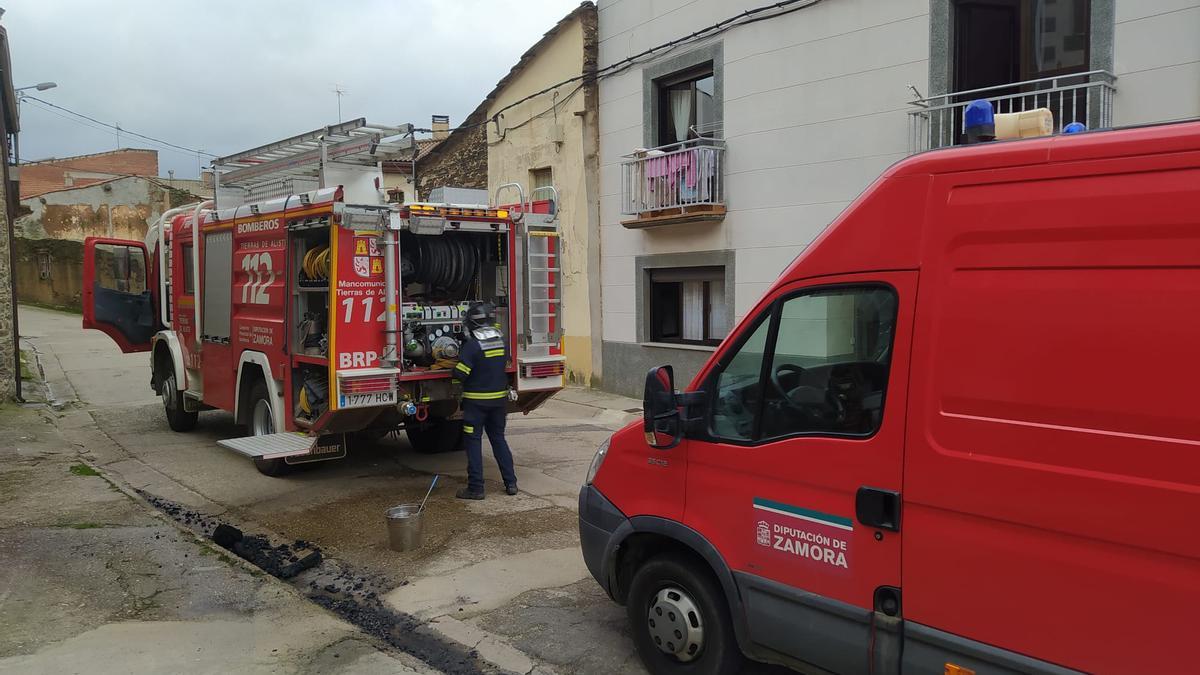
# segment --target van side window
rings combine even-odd
[[[710,429],[715,436],[736,440],[762,441],[798,434],[871,435],[881,425],[897,308],[897,297],[892,289],[872,286],[819,289],[776,302],[770,322],[765,320],[717,377]],[[774,323],[774,332],[764,329]]]

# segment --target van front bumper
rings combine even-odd
[[[614,535],[623,524],[627,527],[628,519],[598,490],[590,485],[584,485],[580,492],[579,499],[579,525],[582,554],[589,571],[609,596],[615,599],[612,563],[612,553],[615,549]]]

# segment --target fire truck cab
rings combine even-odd
[[[215,160],[216,199],[168,211],[150,229],[144,242],[89,237],[84,248],[83,327],[105,331],[124,352],[151,352],[151,387],[161,395],[168,423],[176,432],[194,429],[201,410],[224,409],[248,429],[249,437],[218,441],[223,446],[251,458],[262,473],[280,476],[290,465],[345,457],[349,433],[377,435],[404,428],[415,449],[430,453],[458,448],[461,432],[458,386],[450,376],[466,336],[461,318],[472,302],[489,302],[497,308],[497,324],[509,342],[510,412],[534,410],[563,386],[563,358],[559,352],[559,303],[557,191],[548,187],[528,196],[519,185],[503,186],[496,196],[516,200],[504,207],[492,206],[485,190],[435,190],[430,203],[388,204],[382,185],[382,162],[411,152],[412,126],[374,127],[361,118]]]

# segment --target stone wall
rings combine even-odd
[[[488,189],[488,165],[486,127],[482,124],[483,118],[482,113],[470,117],[459,130],[454,132],[428,155],[417,160],[417,186],[420,199],[427,199],[431,190],[438,187],[454,187]]]
[[[19,302],[35,304],[79,312],[81,307],[83,243],[75,241],[46,239],[34,240],[17,237],[15,241],[15,268],[13,272],[16,283],[16,294]]]

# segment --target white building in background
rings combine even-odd
[[[1058,126],[1074,120],[1099,128],[1200,117],[1200,0],[806,0],[754,15],[679,46],[664,45],[768,3],[763,0],[599,0],[602,387],[637,396],[649,367],[670,362],[684,384],[791,260],[887,166],[913,152],[960,142],[961,107],[974,98],[988,98],[1000,112],[1049,106]]]

